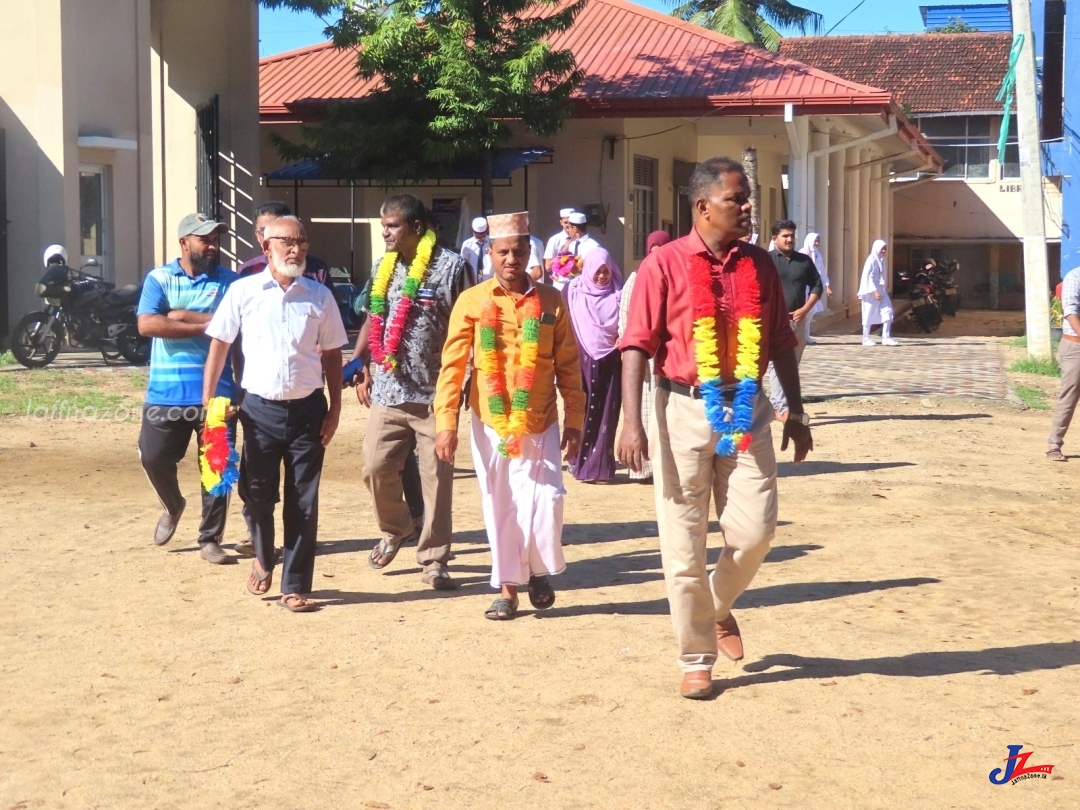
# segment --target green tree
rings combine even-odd
[[[794,29],[803,34],[820,34],[825,20],[822,15],[784,0],[688,0],[673,10],[672,15],[681,19],[710,29],[743,42],[754,44],[777,52],[782,37],[779,29]]]
[[[353,0],[260,0],[263,6],[313,11],[329,19],[327,33],[338,48],[356,47],[358,75],[379,84],[361,101],[331,104],[325,121],[304,127],[302,144],[275,137],[275,144],[285,160],[316,158],[326,171],[347,179],[371,171],[385,185],[438,177],[455,163],[474,162],[482,184],[482,209],[490,214],[494,205],[492,163],[496,149],[511,139],[510,121],[520,121],[532,132],[543,137],[555,135],[570,112],[571,93],[583,78],[570,51],[551,48],[550,37],[569,28],[587,0],[562,5],[556,0],[395,0],[389,3],[362,4]]]
[[[933,28],[928,28],[925,32],[933,34],[937,33],[946,34],[969,33],[978,33],[979,29],[966,23],[961,17],[950,17],[946,25]]]

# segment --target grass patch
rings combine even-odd
[[[1035,410],[1049,410],[1050,408],[1045,394],[1038,389],[1027,386],[1015,386],[1014,391],[1019,398],[1029,407]]]
[[[0,373],[0,416],[29,416],[33,418],[67,419],[79,414],[85,419],[112,419],[117,408],[135,408],[141,403],[146,380],[145,370],[99,372],[87,371],[44,369]]]
[[[1042,376],[1060,377],[1061,370],[1056,358],[1036,358],[1028,356],[1014,362],[1010,368],[1011,372],[1034,374]]]
[[[17,363],[17,361],[11,351],[0,353],[0,367],[13,365]]]
[[[1008,340],[1005,345],[1020,348],[1027,348],[1027,337],[1025,335]],[[1051,348],[1055,356],[1061,339],[1052,334],[1051,337]]]

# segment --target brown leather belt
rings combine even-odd
[[[1078,337],[1066,334],[1062,334],[1062,339],[1068,341],[1076,343],[1080,343],[1080,337]]]

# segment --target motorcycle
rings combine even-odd
[[[956,260],[948,261],[930,259],[927,263],[927,271],[944,314],[955,317],[962,302],[962,297],[955,283],[955,275],[959,270],[959,264]]]
[[[45,299],[44,309],[24,315],[14,326],[10,343],[12,354],[26,368],[43,368],[54,360],[65,342],[71,347],[98,348],[107,362],[122,358],[134,365],[145,365],[149,360],[151,341],[138,333],[136,311],[141,291],[140,286],[130,285],[115,291],[115,285],[83,270],[101,266],[93,258],[77,270],[67,265],[67,252],[62,246],[54,245],[47,249],[44,256],[45,272],[35,287],[36,296]]]
[[[942,321],[940,306],[934,285],[928,273],[920,271],[913,275],[907,271],[901,271],[900,276],[901,280],[907,284],[912,305],[905,317],[915,322],[922,331],[929,333],[936,330],[940,325]]]

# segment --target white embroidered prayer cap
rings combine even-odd
[[[560,219],[564,219],[569,217],[575,213],[575,209],[571,207],[560,209],[559,215]]]
[[[488,223],[485,217],[480,216],[473,219],[471,223],[471,228],[473,232],[480,233],[488,232]]]
[[[569,223],[576,225],[585,225],[587,221],[585,213],[575,212],[569,215]]]

